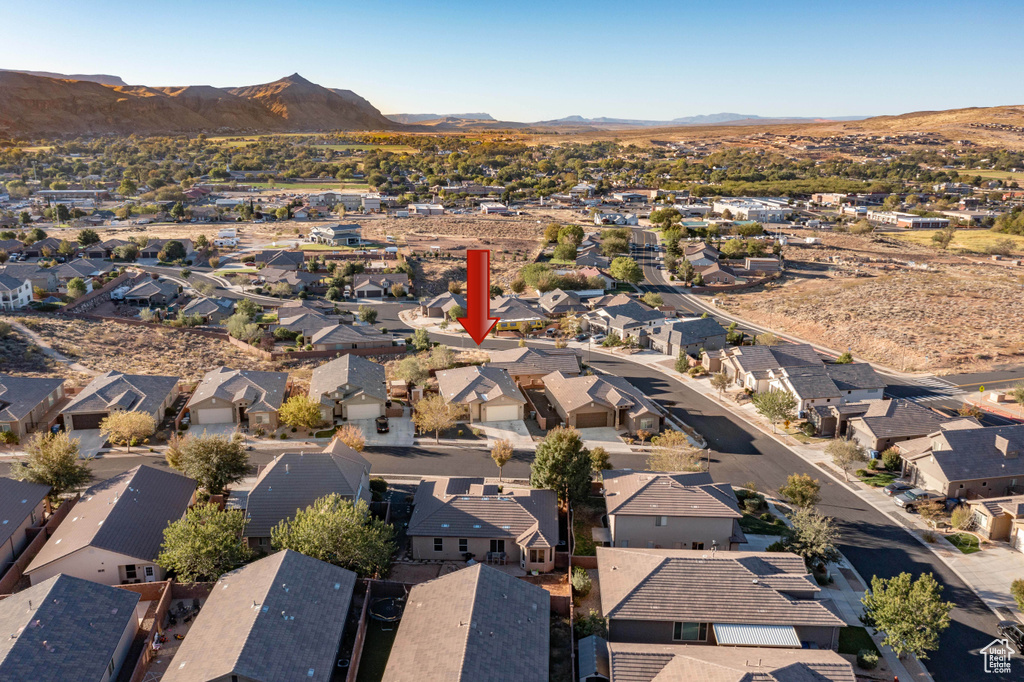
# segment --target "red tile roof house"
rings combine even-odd
[[[171,523],[183,517],[194,499],[196,482],[180,474],[146,465],[141,465],[89,488],[25,570],[33,586],[61,573],[108,585],[157,581],[164,579],[165,571],[155,563],[163,542],[163,530]]]
[[[716,552],[705,550],[668,550],[597,547],[597,554],[602,615],[608,619],[608,642],[663,644],[699,644],[721,646],[837,649],[840,629],[846,625],[829,600],[815,598],[820,589],[807,571],[803,559],[795,554],[771,552]]]
[[[523,420],[526,400],[519,389],[505,370],[486,366],[469,366],[455,369],[437,372],[436,376],[440,393],[449,403],[468,406],[470,423]]]
[[[742,515],[731,486],[727,484],[715,484],[707,472],[676,473],[623,470],[607,470],[602,472],[604,495],[608,518],[607,541],[616,547],[685,549],[702,550],[737,550],[746,539],[738,524]]]
[[[534,489],[507,489],[500,493],[497,485],[485,484],[483,478],[428,478],[420,483],[415,494],[413,511],[406,534],[411,538],[413,559],[420,560],[465,561],[469,554],[478,561],[518,565],[522,570],[548,572],[554,569],[554,554],[559,541],[557,498],[554,491]]]

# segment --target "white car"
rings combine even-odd
[[[606,337],[606,335],[602,333],[599,333],[592,336],[592,341],[595,343],[599,343],[603,341]]]

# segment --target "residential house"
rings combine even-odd
[[[367,325],[337,325],[320,328],[307,339],[315,351],[337,351],[341,352],[354,349],[377,348],[391,348],[395,346],[404,346],[405,342],[404,338],[396,334],[382,332],[378,329]]]
[[[104,241],[87,246],[82,248],[82,253],[86,258],[95,260],[112,259],[115,248],[128,244],[128,240],[114,239],[109,239]]]
[[[542,588],[483,564],[477,564],[411,587],[383,677],[383,682],[446,682],[454,680],[472,680],[476,682],[547,682],[549,678],[550,632],[550,594]]]
[[[420,312],[424,317],[433,318],[445,318],[449,316],[449,312],[457,306],[464,311],[467,311],[466,298],[462,295],[445,292],[421,303]]]
[[[22,552],[31,540],[28,534],[29,529],[37,528],[45,522],[47,507],[46,500],[51,489],[49,485],[16,480],[0,476],[0,575],[4,574],[12,563]]]
[[[214,586],[203,608],[163,674],[163,682],[277,682],[287,680],[326,682],[336,678],[339,654],[357,577],[354,572],[289,550],[283,550],[223,575]]]
[[[278,309],[278,323],[273,329],[284,328],[296,333],[302,334],[305,339],[311,338],[317,331],[339,325],[337,318],[333,319],[327,317],[324,313],[308,308],[291,307]]]
[[[694,244],[684,246],[683,253],[684,259],[690,263],[696,269],[700,269],[709,267],[717,263],[721,255],[720,251],[704,242],[699,242]]]
[[[701,351],[713,351],[725,348],[727,344],[727,332],[713,317],[705,318],[686,318],[669,321],[648,331],[647,336],[651,349],[677,358],[681,353],[699,358]]]
[[[0,239],[0,249],[11,255],[20,254],[24,251],[25,245],[22,241],[15,239]]]
[[[304,268],[305,262],[305,254],[301,251],[293,251],[282,249],[261,250],[254,254],[254,262],[258,264],[262,264],[269,268],[280,270],[299,270]]]
[[[574,291],[564,291],[560,289],[556,289],[548,292],[541,295],[538,301],[540,307],[549,317],[559,317],[572,314],[585,313],[588,309],[582,302],[580,296]]]
[[[587,300],[587,304],[591,310],[613,307],[629,303],[635,300],[626,293],[616,293],[614,294],[606,294],[602,296],[595,297]]]
[[[323,421],[333,424],[336,419],[347,420],[374,419],[385,414],[387,395],[385,368],[380,364],[358,356],[348,354],[317,367],[313,370],[309,390],[309,397],[319,403]]]
[[[49,426],[46,417],[54,407],[65,398],[64,379],[14,376],[0,373],[0,432],[12,432],[21,440],[29,433],[40,428],[45,429]]]
[[[663,419],[660,409],[641,391],[623,378],[611,375],[569,376],[558,371],[543,377],[546,398],[567,426],[579,429],[586,428],[608,427],[633,434],[641,430],[653,435],[661,432]]]
[[[499,202],[489,201],[480,202],[480,213],[486,215],[509,215],[509,209],[506,205]]]
[[[852,663],[832,650],[775,648],[771,646],[745,647],[741,656],[728,648],[695,645],[630,643],[608,642],[605,650],[606,658],[602,664],[613,682],[712,681],[733,682],[854,682],[857,678]]]
[[[25,245],[23,252],[24,258],[38,258],[56,256],[62,240],[52,237],[47,238]],[[77,247],[77,243],[71,241],[72,247]]]
[[[972,511],[972,523],[970,530],[991,541],[1006,541],[1017,551],[1024,551],[1024,495],[1015,495],[999,498],[991,498],[968,501],[967,503]]]
[[[742,514],[731,486],[727,484],[715,484],[707,472],[676,473],[624,470],[607,470],[602,472],[603,488],[608,520],[608,536],[605,540],[616,547],[687,549],[700,550],[735,550],[747,540],[739,525]]]
[[[385,298],[391,295],[392,286],[400,286],[407,294],[410,290],[410,283],[409,276],[404,273],[392,273],[388,274],[356,274],[353,278],[352,290],[355,298]]]
[[[0,275],[12,278],[17,281],[17,286],[21,287],[26,279],[30,281],[30,289],[38,288],[47,291],[56,291],[58,287],[57,272],[55,268],[42,268],[36,263],[27,263],[23,262],[15,263],[8,262],[5,266],[0,266]],[[6,287],[13,286],[13,282],[7,281]]]
[[[890,400],[872,400],[864,402],[866,410],[858,416],[851,417],[847,423],[846,436],[859,443],[869,451],[881,452],[900,442],[924,437],[941,429],[942,425],[955,421],[965,421],[964,417],[950,417],[908,400],[894,399]]]
[[[638,226],[638,216],[634,213],[602,212],[594,213],[594,225]]]
[[[942,425],[939,430],[923,438],[905,441],[897,444],[904,461],[903,476],[915,486],[934,491],[949,498],[955,497],[963,500],[1013,495],[1024,493],[1024,459],[1020,456],[1024,445],[1024,425],[981,427],[976,422],[959,420]]]
[[[742,281],[734,269],[728,266],[716,262],[709,266],[698,270],[704,285],[731,285]]]
[[[768,389],[768,370],[793,367],[823,366],[823,361],[810,344],[781,344],[773,346],[760,345],[728,347],[702,356],[703,365],[712,372],[723,371],[731,382],[754,392],[761,392]]]
[[[665,321],[665,313],[630,298],[628,301],[620,304],[597,308],[582,316],[581,320],[583,328],[595,332],[602,332],[608,334],[614,333],[624,340],[631,337],[642,345],[646,344],[648,335],[652,329]]]
[[[27,307],[32,300],[33,291],[31,281],[27,278],[19,279],[0,272],[0,311],[10,311],[19,310]]]
[[[58,265],[55,269],[58,282],[58,292],[67,293],[67,284],[71,279],[80,278],[85,282],[87,294],[93,290],[93,278],[99,277],[110,271],[112,265],[99,261],[95,261],[85,258],[81,258]]]
[[[187,404],[194,425],[199,426],[203,425],[232,423],[259,426],[271,431],[278,427],[278,412],[288,393],[288,372],[269,372],[249,370],[233,370],[226,367],[220,367],[207,373],[197,387]]]
[[[198,297],[191,300],[180,309],[183,314],[202,318],[204,324],[223,324],[234,312],[235,299],[211,297]]]
[[[160,279],[147,279],[128,290],[124,295],[124,302],[128,304],[143,307],[162,307],[167,305],[177,298],[181,289],[179,285],[168,280]]]
[[[607,618],[609,643],[688,644],[740,647],[814,648],[836,650],[840,631],[846,624],[829,600],[815,598],[820,589],[807,570],[802,556],[781,552],[716,552],[705,550],[638,549],[597,547],[597,555],[602,615]]]
[[[101,423],[111,412],[122,411],[143,412],[152,416],[158,424],[165,415],[165,411],[173,405],[179,393],[178,377],[146,375],[130,375],[115,371],[109,371],[96,377],[74,397],[60,412],[66,431],[99,429]]]
[[[824,364],[774,368],[767,370],[767,391],[781,390],[786,391],[796,397],[798,413],[804,413],[818,405],[882,399],[886,384],[868,363],[851,363],[847,364]]]
[[[603,290],[608,290],[615,287],[616,280],[609,275],[603,268],[605,266],[595,265],[583,267],[578,267],[575,274],[586,278],[590,281],[595,278],[603,281]],[[594,306],[592,302],[588,302],[592,309]]]
[[[253,549],[269,551],[272,530],[277,524],[294,516],[296,511],[311,506],[317,499],[334,493],[347,500],[370,502],[369,475],[371,465],[362,455],[335,438],[323,451],[280,454],[260,469],[256,482],[245,497],[246,524],[243,537]]]
[[[321,280],[322,276],[314,273],[310,273],[302,270],[288,270],[266,267],[249,276],[262,285],[269,287],[282,283],[287,284],[289,293],[296,294],[315,285]]]
[[[34,585],[61,573],[108,585],[164,580],[165,570],[155,563],[162,546],[164,529],[171,523],[183,518],[194,499],[196,481],[170,470],[142,464],[89,488],[24,571]]]
[[[607,269],[610,265],[612,260],[602,255],[595,249],[578,252],[575,262],[576,268],[592,268],[600,270]],[[584,275],[589,277],[590,275]]]
[[[133,663],[129,656],[140,623],[136,613],[140,598],[138,593],[98,584],[69,575],[57,575],[0,600],[0,628],[5,633],[4,644],[0,648],[0,679],[39,682],[110,682],[117,679],[123,668]]]
[[[335,224],[333,225],[314,225],[309,232],[309,241],[316,243],[338,246],[356,246],[362,243],[360,233],[361,229],[358,224]]]
[[[160,253],[169,242],[176,241],[182,244],[186,253],[186,258],[190,258],[194,248],[190,239],[154,239],[146,243],[146,245],[141,247],[139,253],[139,258],[150,259],[158,259]]]
[[[512,564],[528,571],[548,572],[554,569],[554,554],[559,542],[557,499],[555,491],[505,487],[501,492],[495,484],[485,484],[482,478],[441,478],[425,478],[417,487],[407,533],[412,543],[412,556],[417,560],[464,561],[471,557],[482,563]]]
[[[543,386],[543,378],[553,372],[560,372],[566,376],[578,376],[582,371],[580,353],[574,349],[538,349],[525,347],[489,351],[489,361],[486,366],[494,369],[506,371],[515,384],[522,386]]]
[[[499,331],[513,331],[519,329],[520,324],[524,324],[530,329],[539,329],[545,327],[548,322],[543,312],[520,299],[512,297],[503,297],[492,299],[490,313],[492,318],[498,319],[495,329]]]
[[[440,393],[446,401],[452,404],[467,406],[470,423],[523,420],[525,400],[520,390],[506,371],[485,365],[486,366],[470,366],[436,372],[436,376]]]

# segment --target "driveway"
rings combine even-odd
[[[602,447],[610,454],[631,454],[632,450],[630,446],[622,441],[617,431],[613,427],[578,428],[586,446],[591,449],[595,447]]]
[[[95,457],[103,449],[106,444],[106,439],[98,429],[86,429],[82,430],[74,430],[69,433],[69,437],[75,439],[79,439],[79,458],[88,458]]]
[[[389,432],[384,434],[377,433],[375,419],[352,420],[348,423],[356,425],[361,429],[365,437],[367,446],[401,446],[408,447],[414,445],[414,426],[410,417],[391,417],[389,421]]]
[[[514,449],[535,450],[536,446],[523,420],[514,420],[510,421],[479,422],[474,425],[483,431],[488,439],[488,446],[492,445],[495,440],[507,440],[511,442]]]

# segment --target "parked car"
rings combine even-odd
[[[585,333],[581,333],[577,335],[576,334],[575,341],[580,342],[584,341],[589,338],[589,334]]]
[[[592,338],[593,343],[599,343],[603,341],[606,337],[606,335],[602,333],[597,333],[599,334],[595,334]]]
[[[1000,621],[997,627],[1000,635],[1011,642],[1018,652],[1024,650],[1024,629],[1017,621]]]
[[[888,496],[892,497],[913,489],[913,485],[899,481],[894,481],[883,488],[883,492]]]
[[[909,512],[913,512],[918,505],[932,500],[941,499],[942,496],[927,491],[919,488],[915,488],[896,496],[894,499],[896,505],[903,508]]]
[[[377,433],[389,433],[389,422],[387,416],[379,416],[375,421],[376,429]]]
[[[551,327],[545,330],[545,334],[549,336],[553,336],[557,334],[558,330],[555,327]]]

